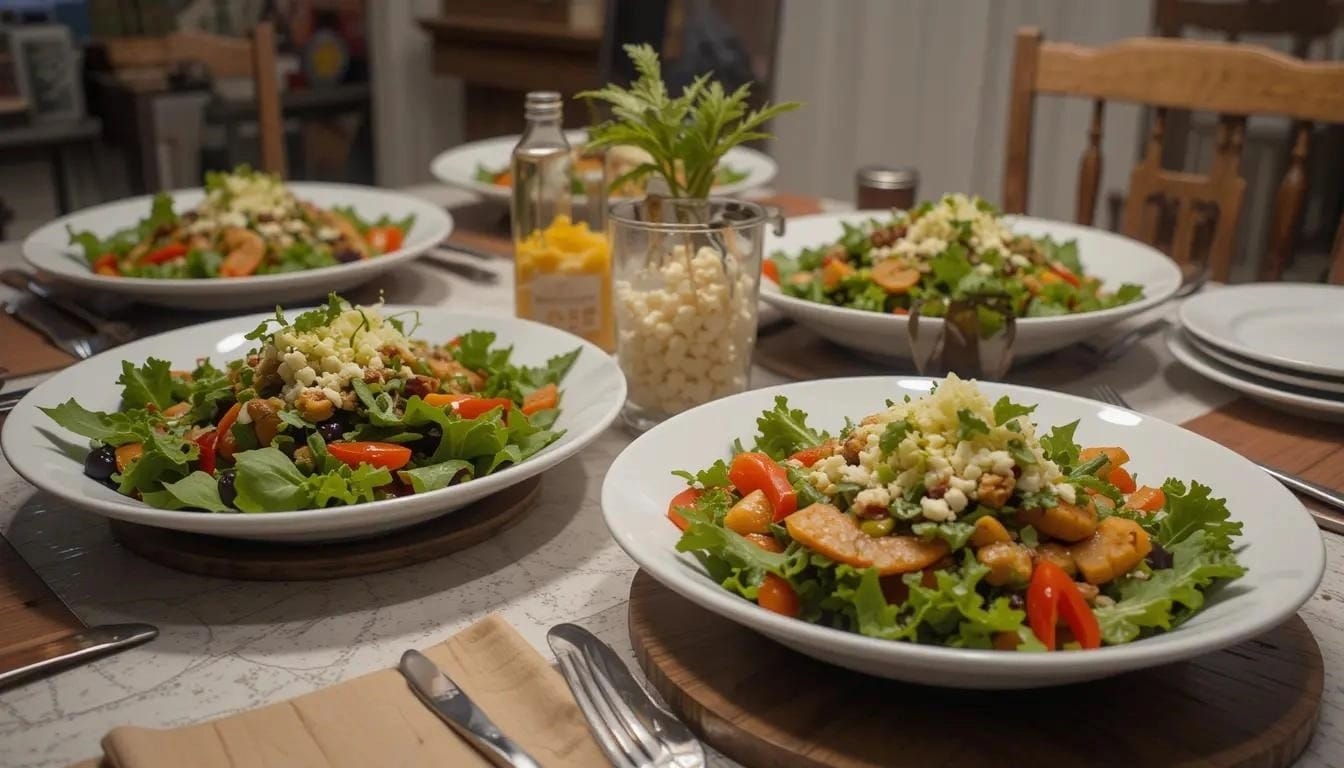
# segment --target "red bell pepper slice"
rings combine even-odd
[[[1083,649],[1099,648],[1101,641],[1099,624],[1083,596],[1066,572],[1052,562],[1042,559],[1035,567],[1027,592],[1026,604],[1029,624],[1033,632],[1048,650],[1056,650],[1056,625],[1061,616],[1075,638]]]
[[[780,275],[778,265],[771,259],[767,258],[763,263],[762,270],[763,276],[776,284],[780,284]]]
[[[388,253],[400,249],[404,240],[404,233],[398,228],[394,226],[371,227],[365,234],[365,241],[372,247],[381,253]]]
[[[1077,287],[1081,285],[1081,278],[1069,268],[1061,263],[1056,261],[1049,262],[1049,267],[1052,271],[1066,282],[1072,286]]]
[[[687,488],[672,498],[668,505],[667,518],[682,531],[688,530],[690,522],[678,511],[682,508],[694,505],[703,491],[696,488]]]
[[[351,468],[357,468],[362,463],[394,471],[402,468],[409,462],[412,456],[411,448],[402,445],[384,442],[366,441],[362,442],[328,443],[326,447],[329,454]]]
[[[761,490],[771,504],[774,522],[782,521],[797,510],[797,496],[788,478],[787,471],[767,455],[762,453],[741,453],[734,458],[729,470],[729,479],[737,490],[744,496],[755,490]]]
[[[189,250],[187,244],[177,243],[173,243],[162,247],[147,254],[140,260],[142,264],[158,264],[169,261],[187,254]]]
[[[210,430],[196,437],[194,441],[199,447],[199,469],[211,475],[215,474],[216,464],[216,448],[219,436],[218,430]]]

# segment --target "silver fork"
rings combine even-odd
[[[548,641],[557,658],[560,669],[594,736],[612,764],[618,768],[702,768],[705,764],[704,749],[688,728],[671,713],[656,704],[638,684],[612,649],[586,630],[572,624],[560,624],[548,631]]]
[[[1315,499],[1344,513],[1344,497],[1330,489],[1315,484],[1293,475],[1252,460],[1254,464],[1290,490]],[[1344,517],[1307,507],[1319,527],[1332,532],[1344,534]],[[1094,387],[1093,392],[1097,399],[1112,405],[1130,409],[1129,405],[1122,395],[1109,384],[1102,384]]]

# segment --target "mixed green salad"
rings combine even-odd
[[[1201,609],[1208,586],[1243,575],[1232,546],[1242,527],[1206,485],[1169,478],[1156,486],[1140,485],[1126,467],[1130,456],[1119,446],[1082,447],[1075,441],[1076,421],[1040,434],[1030,417],[1036,407],[1001,398],[992,405],[973,383],[949,376],[926,397],[899,401],[832,436],[814,429],[781,397],[759,418],[755,447],[736,446],[732,458],[695,473],[677,471],[689,487],[670,502],[668,516],[683,532],[676,549],[695,554],[715,583],[771,611],[873,637],[955,647],[1030,651],[1119,645],[1176,626]]]
[[[91,411],[73,399],[43,411],[61,427],[92,440],[84,474],[157,508],[222,512],[277,512],[353,504],[439,489],[469,481],[524,461],[560,438],[564,431],[554,429],[562,396],[558,386],[579,355],[580,348],[555,356],[539,367],[516,366],[493,332],[474,330],[438,345],[413,339],[417,316],[384,316],[380,306],[353,306],[333,294],[326,305],[287,319],[281,310],[245,337],[257,344],[244,356],[219,367],[202,358],[191,371],[173,370],[168,361],[151,358],[142,365],[123,362],[121,409],[112,413]]]
[[[1106,292],[1097,278],[1085,274],[1075,241],[1061,242],[1014,233],[997,210],[982,199],[953,194],[908,211],[895,211],[889,220],[872,219],[856,224],[842,223],[843,232],[837,241],[792,255],[776,252],[765,264],[766,273],[786,295],[817,302],[866,311],[905,314],[918,302],[924,315],[941,316],[948,300],[977,296],[1003,297],[1014,317],[1047,317],[1102,310],[1136,301],[1144,295],[1141,286],[1126,283]],[[998,317],[982,318],[989,326],[1002,319],[1001,312]]]
[[[79,247],[91,270],[104,276],[173,279],[232,278],[307,270],[364,260],[400,249],[414,222],[414,215],[396,221],[385,215],[370,222],[348,207],[324,209],[296,198],[279,177],[241,166],[230,173],[206,173],[204,199],[192,210],[177,214],[170,194],[156,193],[148,216],[132,226],[102,238],[91,231],[70,231],[70,243]]]

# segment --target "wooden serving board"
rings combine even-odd
[[[542,480],[535,476],[459,510],[415,526],[372,538],[341,542],[288,544],[231,539],[169,530],[113,520],[110,524],[114,537],[129,550],[155,562],[182,571],[211,577],[266,581],[312,580],[334,579],[386,571],[434,559],[483,542],[518,520],[533,504]]]
[[[1225,766],[1275,768],[1290,765],[1309,743],[1321,704],[1324,661],[1306,624],[1297,616],[1257,639],[1189,661],[1082,684],[1023,691],[977,691],[933,688],[871,677],[821,663],[777,644],[672,592],[641,571],[630,585],[629,632],[639,662],[649,680],[678,715],[705,741],[744,765],[819,768],[1042,766]]]

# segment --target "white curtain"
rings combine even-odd
[[[803,100],[807,107],[776,120],[773,153],[782,167],[777,187],[852,200],[854,170],[869,162],[916,166],[921,175],[919,194],[924,199],[955,191],[978,193],[996,202],[1001,195],[1013,37],[1019,25],[1038,25],[1046,38],[1096,44],[1147,33],[1150,4],[1128,0],[785,0],[776,98]],[[1086,101],[1044,98],[1037,101],[1029,211],[1035,215],[1071,219],[1074,213],[1078,161],[1084,145],[1091,106]],[[1138,144],[1138,108],[1108,104],[1103,139],[1102,202],[1108,190],[1125,188]],[[1107,225],[1104,204],[1099,204],[1097,224]]]

